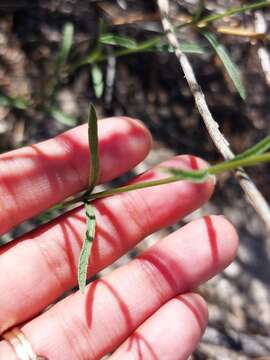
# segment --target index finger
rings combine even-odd
[[[86,188],[89,175],[89,153],[87,129],[87,125],[85,124],[68,131],[52,139],[3,154],[0,159],[0,235],[6,232],[23,221],[38,214],[64,199]],[[140,122],[124,117],[108,118],[98,122],[100,158],[100,182],[109,181],[127,171],[143,160],[148,153],[150,148],[151,138],[150,134]]]

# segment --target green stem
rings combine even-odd
[[[162,40],[163,36],[163,34],[151,38],[142,42],[138,43],[138,46],[134,49],[120,49],[111,54],[110,56],[117,57],[118,57],[134,53],[143,51],[156,45]]]
[[[89,194],[86,190],[86,192],[81,193],[71,200],[67,200],[55,206],[53,209],[63,209],[81,202],[90,201],[97,199],[106,197],[122,193],[129,191],[172,183],[177,181],[186,180],[196,182],[205,180],[205,173],[209,175],[217,175],[226,171],[231,171],[243,167],[247,167],[252,166],[270,161],[270,152],[266,153],[252,156],[248,158],[239,158],[234,159],[215,165],[211,166],[205,170],[195,170],[193,171],[179,170],[178,174],[176,168],[168,169],[168,173],[171,170],[172,176],[158,180],[127,185],[102,191],[100,192]]]
[[[166,178],[152,181],[133,184],[110,189],[88,195],[87,193],[83,193],[83,194],[70,200],[66,201],[61,204],[61,208],[68,206],[73,205],[79,202],[90,201],[100,198],[106,197],[108,196],[126,192],[129,191],[145,188],[160,185],[168,184],[179,180],[179,178],[175,176],[173,176]]]
[[[93,52],[89,54],[83,59],[76,62],[72,65],[66,67],[65,71],[67,74],[71,74],[72,73],[76,70],[82,66],[89,64],[93,64],[99,62],[101,57],[104,56],[99,50],[94,50]]]
[[[237,169],[237,168],[254,166],[255,165],[262,163],[269,162],[270,160],[270,153],[268,152],[266,153],[252,156],[248,158],[241,159],[234,159],[209,167],[208,172],[209,174],[216,175],[226,171],[229,171]]]
[[[134,49],[124,48],[125,49],[120,49],[109,55],[112,57],[120,57],[140,52],[145,50],[156,45],[162,40],[163,36],[163,34],[162,34],[141,42],[137,44],[139,45]],[[100,52],[94,52],[85,57],[84,59],[76,63],[68,68],[67,71],[69,73],[74,71],[78,68],[84,65],[98,63],[104,61],[108,58],[108,55],[104,54]]]
[[[229,16],[236,14],[245,12],[251,10],[255,10],[270,6],[270,1],[268,0],[266,1],[260,1],[253,4],[246,5],[239,7],[231,8],[222,13],[209,15],[200,19],[197,25],[199,26],[201,24],[205,26],[215,21],[223,18]]]
[[[75,198],[62,203],[61,207],[64,207],[88,200],[88,201],[92,201],[99,198],[103,198],[109,196],[134,190],[150,187],[167,184],[178,181],[182,180],[187,180],[192,181],[191,176],[192,173],[194,177],[193,181],[198,181],[202,176],[202,170],[187,171],[187,175],[190,178],[185,179],[185,171],[179,171],[179,174],[177,174],[177,169],[172,169],[175,170],[175,175],[167,178],[152,181],[133,184],[110,189],[88,195],[89,194],[84,193]],[[226,171],[231,171],[237,169],[237,168],[253,166],[261,163],[270,162],[270,153],[266,153],[262,154],[243,159],[234,159],[209,167],[207,171],[209,175],[217,175]]]
[[[202,18],[198,20],[194,19],[175,27],[178,31],[179,29],[190,25],[194,25],[200,27],[204,27],[211,23],[224,17],[233,15],[238,13],[242,13],[249,10],[256,10],[261,8],[270,6],[270,1],[268,0],[266,1],[261,1],[257,3],[253,4],[247,5],[240,7],[231,8],[222,13],[209,15]],[[115,57],[120,57],[140,52],[152,47],[158,44],[168,34],[164,33],[163,34],[155,36],[147,40],[140,42],[135,49],[127,49],[129,48],[120,49],[112,53],[110,56]],[[96,50],[88,55],[83,59],[72,65],[66,68],[66,73],[71,73],[80,67],[85,65],[90,64],[98,63],[104,61],[108,58],[108,55],[101,53],[100,48],[98,51]]]
[[[226,171],[234,170],[238,168],[251,166],[270,161],[270,153],[267,153],[258,155],[249,158],[236,160],[231,160],[212,166],[208,168],[208,175],[216,175]],[[180,173],[180,176],[176,175],[166,178],[159,180],[135,184],[128,185],[116,188],[111,189],[96,193],[91,194],[88,198],[90,200],[101,198],[116,194],[122,193],[128,191],[149,187],[166,184],[185,179],[183,177]],[[202,171],[200,170],[196,170],[194,171],[188,171],[189,174],[192,173],[196,176],[197,174],[201,177]]]
[[[170,177],[158,180],[154,180],[152,181],[127,185],[116,188],[114,188],[100,192],[91,194],[88,198],[89,200],[93,200],[117,194],[122,193],[129,191],[155,186],[168,184],[174,182],[178,180],[174,175]]]

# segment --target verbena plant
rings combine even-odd
[[[88,123],[88,130],[90,161],[90,172],[88,188],[83,192],[55,207],[64,208],[81,202],[84,203],[87,223],[86,235],[81,251],[78,268],[78,282],[80,290],[84,292],[86,283],[89,258],[95,234],[95,215],[92,203],[95,199],[143,188],[157,186],[183,180],[199,183],[206,181],[211,176],[243,167],[251,166],[270,161],[270,136],[268,136],[255,145],[231,160],[210,166],[206,169],[200,170],[184,170],[172,168],[160,169],[169,175],[168,177],[158,180],[112,188],[101,192],[93,192],[99,176],[99,155],[96,110],[91,105]],[[90,66],[94,91],[97,98],[101,97],[104,89],[102,69],[98,65],[109,58],[105,47],[111,45],[114,49],[110,55],[115,58],[142,52],[169,52],[173,51],[166,39],[166,34],[160,34],[140,42],[135,39],[106,31],[105,25],[100,26],[100,32],[94,50],[74,63],[67,62],[73,45],[74,31],[73,24],[67,23],[64,27],[58,53],[53,66],[53,75],[51,80],[48,84],[45,98],[40,106],[44,112],[65,125],[72,126],[76,123],[75,119],[64,113],[57,106],[56,98],[61,85],[62,79],[71,75],[82,66]],[[270,1],[259,1],[236,8],[231,8],[221,13],[204,16],[204,0],[199,0],[196,13],[186,22],[176,27],[177,31],[185,27],[190,26],[209,41],[210,47],[195,43],[181,43],[181,51],[198,56],[214,50],[222,62],[237,91],[242,99],[246,99],[246,92],[238,69],[224,45],[220,42],[213,29],[209,25],[222,18],[248,11],[256,10],[270,5]],[[0,95],[0,105],[23,110],[34,106],[34,101]]]
[[[129,191],[166,184],[178,181],[185,180],[197,183],[201,183],[207,181],[210,176],[215,176],[227,171],[234,170],[243,167],[253,166],[262,163],[270,161],[270,152],[266,152],[270,147],[270,135],[266,137],[255,145],[237,156],[234,159],[216,164],[202,170],[184,170],[176,168],[162,168],[161,170],[168,173],[168,177],[158,180],[134,184],[113,188],[99,192],[93,192],[99,177],[99,153],[98,144],[97,121],[97,117],[95,109],[93,105],[91,105],[88,123],[88,134],[90,157],[90,166],[89,185],[86,191],[76,197],[61,204],[62,207],[82,202],[84,203],[87,223],[86,236],[81,251],[78,268],[78,282],[80,290],[84,293],[87,276],[88,262],[91,250],[92,243],[95,235],[95,216],[94,209],[92,202],[97,199]]]

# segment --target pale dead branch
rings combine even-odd
[[[267,49],[264,45],[259,45],[257,52],[261,65],[262,69],[264,73],[266,82],[269,87],[270,85],[270,57],[269,53]],[[257,32],[264,33],[264,35],[267,31],[267,24],[262,12],[263,11],[256,11],[255,14],[255,31]]]

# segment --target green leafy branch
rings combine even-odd
[[[58,53],[54,64],[54,68],[52,78],[48,85],[46,99],[42,103],[38,102],[38,108],[47,113],[60,123],[70,126],[74,126],[77,122],[73,117],[60,110],[55,104],[55,99],[61,83],[62,78],[70,75],[79,68],[86,65],[90,65],[94,91],[97,98],[101,98],[104,88],[102,71],[98,64],[108,59],[108,54],[104,51],[104,45],[110,45],[117,48],[109,55],[116,58],[143,52],[173,52],[172,47],[167,43],[166,36],[166,32],[155,36],[143,41],[139,42],[129,37],[106,32],[103,25],[100,28],[100,32],[96,47],[92,52],[72,64],[68,64],[68,58],[72,47],[74,36],[74,26],[70,23],[66,23],[63,30]],[[270,0],[259,1],[238,7],[229,8],[223,12],[203,16],[205,8],[205,1],[199,0],[197,9],[194,15],[187,21],[175,27],[176,32],[184,27],[191,26],[202,34],[207,39],[218,55],[224,66],[235,87],[242,99],[246,99],[246,94],[239,69],[233,61],[225,46],[221,43],[213,32],[209,30],[208,26],[225,17],[260,9],[270,6]],[[0,95],[0,106],[15,108],[22,110],[35,106],[35,101],[28,101],[22,98]],[[181,52],[188,54],[201,55],[206,53],[210,50],[205,46],[193,42],[189,43],[180,43]]]
[[[218,175],[225,172],[234,170],[239,168],[257,165],[261,163],[270,162],[270,152],[266,152],[270,147],[270,135],[266,137],[255,145],[242,153],[236,156],[231,160],[216,164],[202,170],[184,170],[176,168],[159,168],[163,172],[168,173],[168,177],[162,179],[127,185],[114,188],[99,192],[92,192],[99,178],[99,157],[98,142],[97,119],[96,112],[93,105],[91,105],[88,126],[88,134],[91,164],[90,168],[89,183],[88,189],[82,194],[69,201],[62,203],[62,207],[73,205],[80,202],[84,202],[87,222],[86,231],[86,236],[82,248],[79,261],[78,272],[78,282],[80,290],[84,292],[86,283],[88,266],[91,249],[95,234],[95,219],[94,208],[91,204],[94,200],[130,191],[172,183],[178,181],[184,180],[196,183],[202,183],[206,181],[212,176]]]
[[[102,44],[117,46],[122,48],[112,53],[110,56],[119,57],[140,52],[149,51],[154,51],[160,49],[165,49],[167,48],[158,46],[165,40],[166,33],[160,34],[141,42],[138,42],[130,37],[119,35],[112,33],[101,33],[99,39]],[[191,19],[180,25],[176,26],[176,30],[177,30],[190,25],[200,28],[204,28],[212,23],[225,17],[228,17],[233,15],[255,10],[270,6],[270,1],[259,1],[253,4],[249,4],[244,6],[230,8],[223,12],[214,14],[211,14],[204,17],[201,16],[204,9],[204,1],[200,0],[197,11]],[[107,55],[95,50],[84,58],[66,69],[69,73],[84,65],[101,62],[107,59]],[[183,52],[198,53],[198,47],[201,54],[203,49],[195,43],[188,43],[186,44],[181,44]]]
[[[209,42],[216,52],[223,64],[236,89],[243,100],[246,100],[246,92],[241,77],[240,71],[233,61],[225,46],[221,44],[213,32],[207,29],[208,25],[216,21],[229,16],[259,9],[270,6],[270,1],[259,1],[253,4],[250,4],[239,7],[230,8],[223,12],[215,14],[211,14],[206,16],[202,16],[205,6],[204,0],[199,0],[197,9],[193,17],[184,23],[175,27],[175,31],[178,31],[184,27],[191,25],[203,35]],[[115,57],[120,57],[136,53],[144,52],[161,51],[173,52],[173,50],[167,43],[165,38],[167,34],[165,33],[153,37],[139,43],[132,38],[111,33],[101,33],[99,37],[99,42],[104,45],[111,45],[120,48],[109,55]],[[97,70],[97,63],[106,60],[108,56],[98,49],[91,53],[83,59],[67,68],[67,72],[72,72],[82,66],[89,64],[93,66],[92,78],[93,77],[94,88],[97,98],[100,97],[102,85],[102,72]],[[207,48],[195,43],[180,43],[180,48],[183,53],[198,54],[206,54]],[[98,86],[94,85],[98,82]],[[94,80],[98,78],[98,81]]]
[[[99,157],[98,134],[98,130],[97,117],[95,109],[92,104],[90,107],[90,112],[88,122],[88,137],[90,157],[90,164],[89,181],[88,188],[83,196],[84,201],[87,224],[86,236],[83,245],[80,255],[79,261],[78,272],[78,282],[81,292],[84,292],[87,276],[87,272],[88,264],[92,243],[94,238],[95,230],[95,216],[94,209],[88,198],[97,183],[99,176]]]

